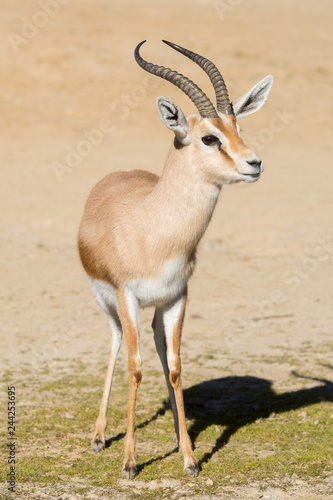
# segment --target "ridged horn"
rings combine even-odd
[[[225,114],[234,114],[232,106],[229,97],[225,82],[221,74],[215,65],[211,61],[206,58],[173,43],[165,40],[163,42],[172,48],[179,52],[193,61],[201,67],[206,73],[210,79],[213,85],[216,96],[217,109],[220,113]]]
[[[192,101],[194,103],[200,114],[204,118],[216,118],[218,115],[212,103],[205,93],[192,81],[188,78],[181,74],[168,68],[150,63],[144,60],[139,53],[140,47],[147,41],[145,40],[140,43],[137,46],[134,53],[135,59],[139,66],[143,68],[146,71],[170,82],[180,88]]]

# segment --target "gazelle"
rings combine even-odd
[[[195,62],[207,73],[214,87],[217,103],[216,107],[195,83],[175,71],[144,61],[139,52],[142,42],[135,48],[135,59],[143,69],[176,85],[193,101],[199,113],[186,118],[178,105],[164,97],[157,97],[157,110],[162,121],[175,135],[161,177],[147,171],[140,170],[110,173],[94,187],[87,201],[80,227],[78,240],[80,257],[97,301],[108,316],[111,329],[111,351],[100,410],[91,447],[96,453],[104,449],[109,398],[116,359],[124,332],[128,350],[129,390],[129,411],[122,473],[127,478],[135,478],[136,472],[134,430],[136,395],[142,378],[139,340],[140,322],[140,309],[151,305],[156,309],[152,325],[157,351],[162,363],[171,402],[179,445],[184,457],[184,472],[197,477],[198,467],[186,426],[181,380],[180,342],[187,297],[187,283],[194,270],[196,250],[212,216],[222,185],[241,181],[254,182],[258,180],[263,170],[260,158],[243,143],[237,121],[262,107],[271,89],[274,77],[268,76],[231,104],[223,78],[215,65],[207,59],[177,45],[164,41],[171,47]]]

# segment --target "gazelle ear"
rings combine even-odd
[[[171,130],[172,130],[179,141],[184,145],[188,145],[190,142],[190,126],[185,116],[180,108],[172,101],[165,97],[161,96],[157,98],[157,109],[162,122]]]
[[[256,84],[253,88],[243,95],[234,100],[232,104],[237,121],[244,117],[253,113],[257,111],[262,107],[266,100],[271,90],[273,83],[273,75],[269,75]]]

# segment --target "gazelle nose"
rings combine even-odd
[[[258,157],[258,159],[254,159],[246,162],[250,165],[250,166],[259,168],[260,170],[261,165],[261,161]]]

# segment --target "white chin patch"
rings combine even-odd
[[[245,181],[243,182],[252,183],[258,181],[260,178],[260,176],[251,176],[250,175],[246,176],[243,180]]]

